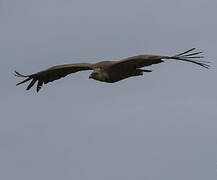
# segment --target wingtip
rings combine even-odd
[[[192,48],[190,49],[185,51],[179,54],[175,55],[176,56],[180,56],[188,53],[192,51],[196,50],[196,48]]]
[[[19,77],[16,70],[15,72],[14,70],[13,74],[14,76]]]
[[[41,89],[41,86],[37,87],[36,86],[36,91],[38,94]]]
[[[189,52],[195,50],[196,50],[195,46],[194,48],[192,48],[188,50]]]
[[[15,70],[14,73],[15,76],[20,77],[29,77],[20,73]]]

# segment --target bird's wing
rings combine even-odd
[[[177,55],[173,56],[166,56],[148,55],[140,55],[127,58],[117,61],[110,66],[110,68],[117,68],[120,70],[124,70],[131,69],[140,68],[154,64],[158,64],[159,63],[164,62],[163,59],[173,59],[177,60],[190,62],[196,64],[197,64],[208,69],[209,65],[205,63],[210,63],[206,61],[192,60],[194,58],[203,58],[203,56],[195,56],[197,55],[202,53],[203,52],[188,53],[191,52],[196,49],[194,48],[193,48],[189,50]]]
[[[28,75],[23,75],[15,71],[15,76],[20,77],[26,78],[25,80],[15,85],[19,85],[28,81],[31,80],[31,81],[26,90],[29,90],[38,80],[37,87],[37,92],[41,89],[42,85],[64,77],[68,75],[69,74],[74,73],[80,71],[88,70],[92,70],[93,69],[92,66],[94,65],[87,63],[79,63],[75,64],[69,64],[54,66],[50,68],[43,71],[38,72],[34,74]]]
[[[163,62],[162,57],[163,56],[146,55],[137,55],[139,56],[128,57],[130,58],[125,58],[119,61],[114,62],[107,68],[112,69],[119,69],[121,71],[126,71],[132,69],[141,68],[147,66],[149,66],[153,64],[157,64]]]

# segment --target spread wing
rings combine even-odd
[[[205,63],[210,63],[206,61],[192,60],[194,58],[203,58],[203,56],[198,56],[196,55],[203,53],[201,52],[188,53],[196,49],[194,48],[193,48],[180,54],[178,54],[174,56],[166,56],[148,55],[140,55],[127,58],[124,59],[116,62],[111,65],[110,68],[117,68],[120,70],[126,70],[140,68],[163,62],[165,62],[161,59],[172,59],[181,61],[185,61],[193,63],[201,66],[207,68],[209,67],[209,65]]]
[[[75,64],[70,64],[54,66],[50,68],[43,71],[38,72],[34,74],[28,75],[23,75],[15,71],[15,76],[20,77],[26,78],[25,80],[15,85],[19,85],[26,82],[32,80],[26,89],[27,90],[29,90],[38,80],[37,87],[37,92],[41,89],[42,85],[64,77],[72,73],[74,73],[80,71],[88,70],[92,70],[92,64],[86,63],[79,63]]]

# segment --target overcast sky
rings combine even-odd
[[[0,180],[72,180],[168,180],[217,179],[217,63],[216,49],[217,45],[217,0],[209,0],[104,0],[0,0],[0,80],[1,84],[0,105]],[[16,70],[24,74],[31,74],[54,65],[69,63],[86,62],[95,62],[103,60],[118,60],[125,57],[142,54],[173,55],[193,47],[203,50],[207,61],[212,61],[212,68],[208,70],[194,64],[171,61],[149,67],[154,71],[142,77],[132,78],[113,84],[108,84],[87,79],[90,72],[82,72],[70,75],[65,78],[43,86],[40,92],[36,94],[35,87],[29,91],[25,90],[26,84],[18,87],[14,85],[22,80],[13,76],[13,71]]]

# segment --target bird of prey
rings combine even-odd
[[[170,59],[178,61],[185,61],[193,63],[201,66],[205,68],[209,68],[208,61],[194,60],[192,59],[203,58],[203,56],[199,56],[203,52],[192,52],[196,49],[194,48],[186,51],[182,53],[172,56],[148,55],[139,55],[127,58],[117,61],[102,61],[94,64],[88,63],[81,63],[69,64],[54,66],[45,70],[29,75],[23,75],[15,71],[14,75],[19,77],[26,78],[25,80],[15,85],[19,85],[26,82],[32,80],[26,89],[29,90],[37,81],[37,86],[36,90],[38,93],[42,86],[42,85],[64,77],[72,73],[80,71],[90,70],[94,71],[89,75],[89,78],[100,81],[110,83],[114,83],[127,78],[135,76],[141,76],[145,72],[153,72],[150,70],[140,68],[144,67],[149,66],[163,62]]]

